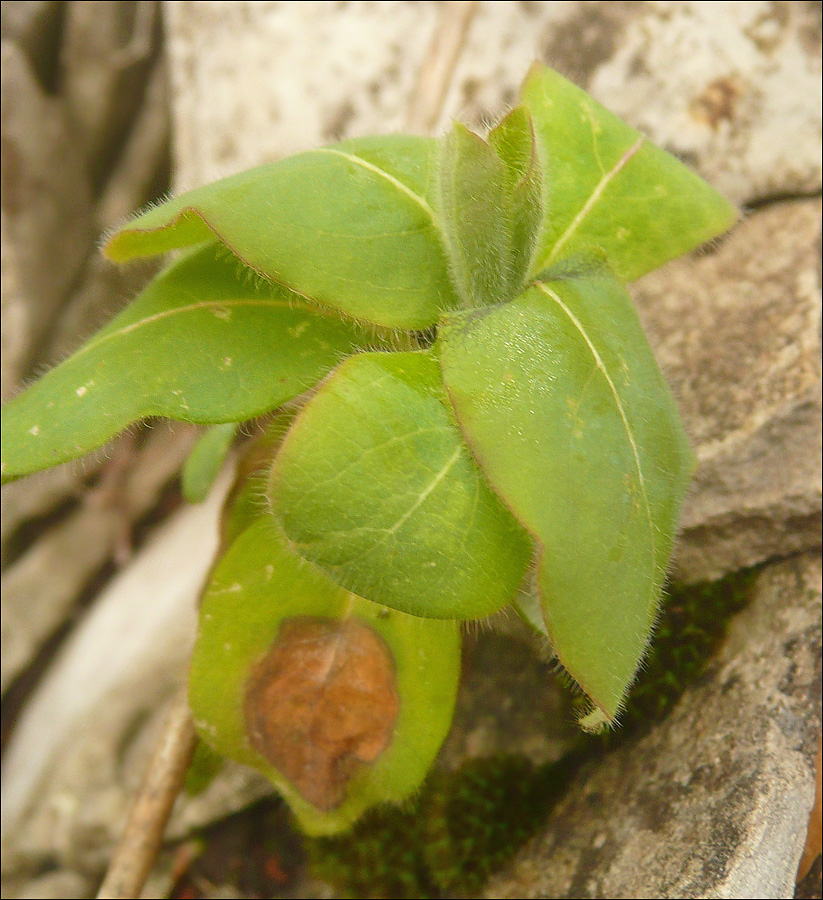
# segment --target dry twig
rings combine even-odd
[[[151,760],[143,783],[130,813],[126,827],[98,895],[99,900],[132,900],[139,897],[162,842],[167,822],[191,761],[196,742],[196,735],[188,706],[187,692],[184,688],[176,697]]]
[[[429,134],[435,129],[440,118],[448,89],[473,16],[477,6],[476,0],[460,0],[460,2],[449,2],[440,4],[440,20],[422,66],[417,84],[412,96],[407,114],[407,126],[411,131]]]

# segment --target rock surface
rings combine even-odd
[[[686,693],[667,719],[650,734],[613,752],[592,769],[582,771],[540,832],[506,872],[493,879],[482,895],[491,898],[729,898],[742,897],[791,898],[815,791],[815,761],[820,723],[821,670],[820,663],[821,566],[818,554],[806,554],[766,567],[753,584],[751,605],[734,620],[727,643],[700,683]]]
[[[437,4],[428,0],[413,3],[393,1],[370,4],[343,2],[331,6],[285,2],[172,2],[165,4],[175,132],[176,188],[183,189],[311,147],[359,134],[401,131],[409,98],[437,20]]]
[[[120,150],[143,106],[144,95],[151,70],[160,52],[159,31],[160,10],[156,3],[101,3],[97,0],[76,0],[66,6],[61,47],[61,93],[91,178],[95,185],[103,185],[108,179]]]
[[[2,5],[3,100],[2,227],[3,329],[0,392],[4,401],[49,366],[61,361],[141,287],[153,266],[118,269],[97,255],[98,234],[162,190],[168,170],[168,118],[164,70],[159,64],[159,10],[156,2],[105,2],[37,3],[9,1]],[[181,456],[170,444],[165,455],[137,449],[130,461],[143,470],[142,485],[115,484],[125,440],[84,460],[4,487],[1,519],[4,662],[2,672],[2,693],[36,656],[44,640],[81,605],[95,578],[122,553],[134,524],[153,508]],[[128,493],[130,500],[116,508]]]
[[[456,769],[468,759],[515,753],[526,755],[536,765],[553,762],[561,758],[579,738],[579,730],[575,724],[569,695],[553,677],[555,666],[547,647],[518,616],[503,611],[491,620],[488,631],[465,635],[463,649],[463,666],[453,725],[438,758],[439,765],[447,769]]]
[[[705,5],[700,2],[538,2],[479,4],[447,98],[441,128],[454,116],[479,127],[513,103],[527,66],[537,58],[567,75],[666,149],[681,156],[734,202],[819,190],[821,182],[820,4],[800,2]],[[278,2],[204,2],[200,0],[172,0],[166,5],[174,95],[178,187],[187,187],[312,146],[351,136],[399,130],[428,40],[436,24],[437,4],[427,2],[339,3],[334,8]]]
[[[775,205],[755,212],[712,252],[678,260],[642,279],[631,288],[659,361],[678,400],[699,465],[683,513],[675,576],[683,581],[709,580],[759,561],[821,545],[821,305],[819,259],[821,206],[817,199]]]
[[[26,56],[17,44],[5,39],[2,43],[2,131],[4,146],[2,158],[2,211],[5,222],[4,237],[15,268],[19,290],[25,298],[27,327],[23,374],[28,374],[57,312],[79,277],[86,257],[93,248],[96,235],[93,222],[91,186],[81,152],[72,139],[72,125],[63,105],[40,86]]]
[[[62,900],[69,897],[79,900],[95,897],[94,885],[90,879],[70,870],[59,870],[28,880],[24,883],[16,884],[12,881],[4,886],[3,897],[9,900]]]
[[[3,656],[0,666],[0,687],[4,692],[71,611],[76,598],[128,538],[129,522],[143,517],[152,509],[164,487],[180,468],[192,448],[197,433],[192,427],[180,427],[173,434],[161,426],[150,434],[140,455],[125,453],[123,460],[128,469],[120,486],[110,491],[105,484],[90,494],[60,522],[5,570],[1,597]],[[60,570],[62,578],[43,577]],[[71,559],[71,568],[61,568],[66,559]]]

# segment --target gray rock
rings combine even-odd
[[[67,465],[56,467],[27,480],[10,483],[2,487],[2,504],[0,504],[0,537],[5,561],[7,543],[17,528],[24,523],[43,515],[53,506],[66,501],[80,493],[85,478],[94,474],[98,466],[90,460],[84,471],[75,466]]]
[[[552,675],[556,668],[546,642],[535,634],[525,622],[512,612],[504,612],[494,617],[482,631],[470,632],[464,637],[462,674],[453,724],[438,759],[438,766],[454,770],[468,759],[504,755],[514,752],[528,756],[535,766],[553,762],[561,758],[580,737],[571,708],[570,695]]]
[[[20,718],[2,760],[2,863],[4,874],[36,869],[55,858],[70,868],[96,872],[103,864],[119,831],[163,717],[164,703],[179,689],[195,632],[195,603],[217,546],[217,520],[228,480],[224,478],[207,503],[184,510],[171,519],[129,566],[110,584],[69,639]]]
[[[687,691],[668,718],[645,737],[620,748],[578,775],[542,830],[510,867],[487,886],[483,897],[554,898],[791,898],[814,796],[814,765],[820,726],[821,565],[818,554],[806,554],[766,567],[756,580],[750,606],[733,621],[728,640],[700,684]]]
[[[581,85],[608,108],[647,134],[651,140],[688,161],[703,177],[738,204],[769,196],[817,191],[821,186],[820,5],[799,2],[708,5],[701,2],[609,2],[480,4],[449,97],[447,113],[478,124],[498,117],[501,107],[515,102],[519,82],[532,59],[538,58]]]
[[[128,547],[130,524],[146,515],[157,501],[162,490],[184,462],[194,443],[197,433],[192,427],[180,427],[172,435],[167,428],[156,429],[150,434],[138,455],[128,441],[117,444],[122,464],[130,467],[114,485],[104,484],[87,494],[81,503],[3,572],[0,582],[2,586],[2,626],[3,656],[0,665],[0,689],[4,693],[13,679],[29,664],[45,641],[73,609],[74,602],[85,586],[107,562]]]
[[[3,324],[0,343],[0,399],[7,400],[20,389],[30,353],[29,312],[22,293],[16,256],[7,234],[7,218],[5,214],[0,213],[0,275],[2,279],[2,291],[0,302],[0,312]]]
[[[810,200],[774,206],[755,212],[712,252],[679,260],[647,276],[632,288],[658,359],[679,402],[699,465],[683,515],[676,576],[686,580],[708,580],[772,557],[821,546],[821,346],[820,339],[821,303],[819,270],[820,202]]]
[[[65,900],[65,898],[75,898],[75,900],[83,900],[94,897],[95,893],[93,882],[88,878],[68,869],[62,869],[32,878],[3,884],[2,896],[8,900]]]
[[[96,236],[92,215],[92,196],[83,158],[72,138],[72,130],[61,101],[46,94],[38,84],[22,50],[10,41],[2,41],[2,132],[4,144],[2,159],[2,206],[5,219],[5,237],[13,254],[20,291],[26,303],[29,337],[25,375],[29,375],[41,342],[47,334],[60,307],[68,297],[94,244]]]
[[[172,112],[175,136],[176,187],[181,190],[283,156],[354,135],[397,131],[402,128],[408,99],[437,21],[437,3],[425,2],[342,3],[334,5],[279,2],[192,2],[173,0],[164,4],[172,90]]]
[[[98,226],[103,233],[116,227],[151,197],[153,188],[162,180],[163,172],[168,165],[170,132],[168,101],[168,79],[164,62],[160,59],[155,65],[146,84],[142,104],[133,122],[128,136],[98,204],[97,214]]]
[[[0,7],[0,17],[2,38],[12,40],[21,47],[37,74],[38,78],[44,86],[52,86],[56,73],[56,61],[60,35],[61,17],[61,3],[57,0],[5,0]]]
[[[61,52],[61,92],[76,135],[76,142],[82,150],[94,183],[97,187],[106,181],[123,142],[141,109],[146,83],[159,50],[158,30],[159,22],[158,4],[154,2],[101,2],[97,0],[75,0],[66,6]]]

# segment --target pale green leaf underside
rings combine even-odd
[[[111,237],[104,250],[115,261],[159,253],[216,237],[256,272],[311,299],[355,318],[385,326],[412,329],[425,328],[436,322],[439,311],[456,305],[444,251],[431,205],[436,153],[435,140],[398,135],[357,140],[301,154],[197,188],[143,213]]]
[[[457,122],[444,140],[440,158],[440,208],[443,219],[443,229],[452,265],[452,275],[465,306],[481,306],[510,300],[522,291],[541,217],[540,174],[530,121],[522,107],[510,113],[491,134],[487,143]]]
[[[739,217],[736,208],[671,155],[652,144],[576,86],[548,68],[535,65],[522,87],[522,101],[531,114],[546,174],[544,185],[545,211],[544,228],[532,268],[534,274],[568,257],[599,248],[604,251],[614,272],[623,280],[630,281],[728,230]]]
[[[452,265],[452,276],[465,306],[481,306],[508,300],[518,293],[522,283],[514,286],[511,282],[524,274],[513,271],[511,252],[512,224],[509,213],[509,196],[506,167],[491,146],[458,122],[443,141],[440,162],[440,207],[443,220],[443,229]]]
[[[199,503],[206,499],[232,444],[238,428],[238,423],[231,422],[210,427],[198,440],[183,468],[181,486],[184,499],[190,503]]]
[[[525,285],[543,218],[543,174],[530,115],[524,106],[517,106],[489,133],[489,143],[505,164],[505,176],[507,192],[507,202],[505,211],[509,245],[509,284],[513,291],[508,297],[510,299],[519,294]]]
[[[505,192],[503,163],[487,143],[459,123],[455,123],[443,142],[440,163],[440,204],[454,281],[464,305],[477,306],[507,300],[508,241],[507,224],[502,214]]]
[[[460,668],[460,634],[455,622],[417,618],[370,603],[343,590],[289,551],[271,523],[261,520],[245,531],[233,544],[215,570],[200,610],[200,626],[189,679],[190,704],[201,737],[222,754],[261,770],[283,792],[305,831],[311,834],[330,834],[346,829],[369,807],[379,802],[400,801],[418,789],[451,725]],[[292,784],[253,749],[246,738],[243,701],[250,666],[273,644],[282,620],[295,616],[328,617],[354,616],[375,629],[393,653],[396,667],[399,713],[391,743],[380,756],[351,780],[346,801],[332,812],[322,812],[304,800]]]
[[[508,306],[450,317],[440,330],[439,349],[445,384],[468,442],[493,487],[538,541],[541,551],[537,577],[548,632],[559,659],[608,719],[615,717],[642,657],[651,631],[677,525],[680,507],[694,464],[674,402],[657,367],[630,299],[620,284],[610,274],[591,274],[537,285]]]
[[[223,251],[219,259],[212,247],[190,253],[155,279],[126,310],[69,359],[11,401],[2,410],[2,479],[7,480],[73,459],[101,445],[134,422],[148,416],[165,416],[187,422],[212,423],[239,421],[265,413],[310,387],[341,359],[366,339],[359,326],[344,324],[338,317],[318,314],[318,308],[275,285],[262,285]]]
[[[362,596],[414,615],[471,619],[489,614],[511,601],[527,567],[531,546],[525,534],[488,486],[465,445],[443,393],[439,365],[429,353],[358,354],[341,364],[296,419],[275,460],[270,483],[274,507],[298,553],[322,567],[334,580]]]

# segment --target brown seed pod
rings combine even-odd
[[[302,618],[285,619],[271,648],[252,668],[246,687],[244,710],[248,737],[253,747],[294,784],[303,798],[324,812],[337,808],[346,798],[346,785],[359,768],[375,761],[391,742],[399,707],[394,660],[386,643],[373,629],[356,619]]]

